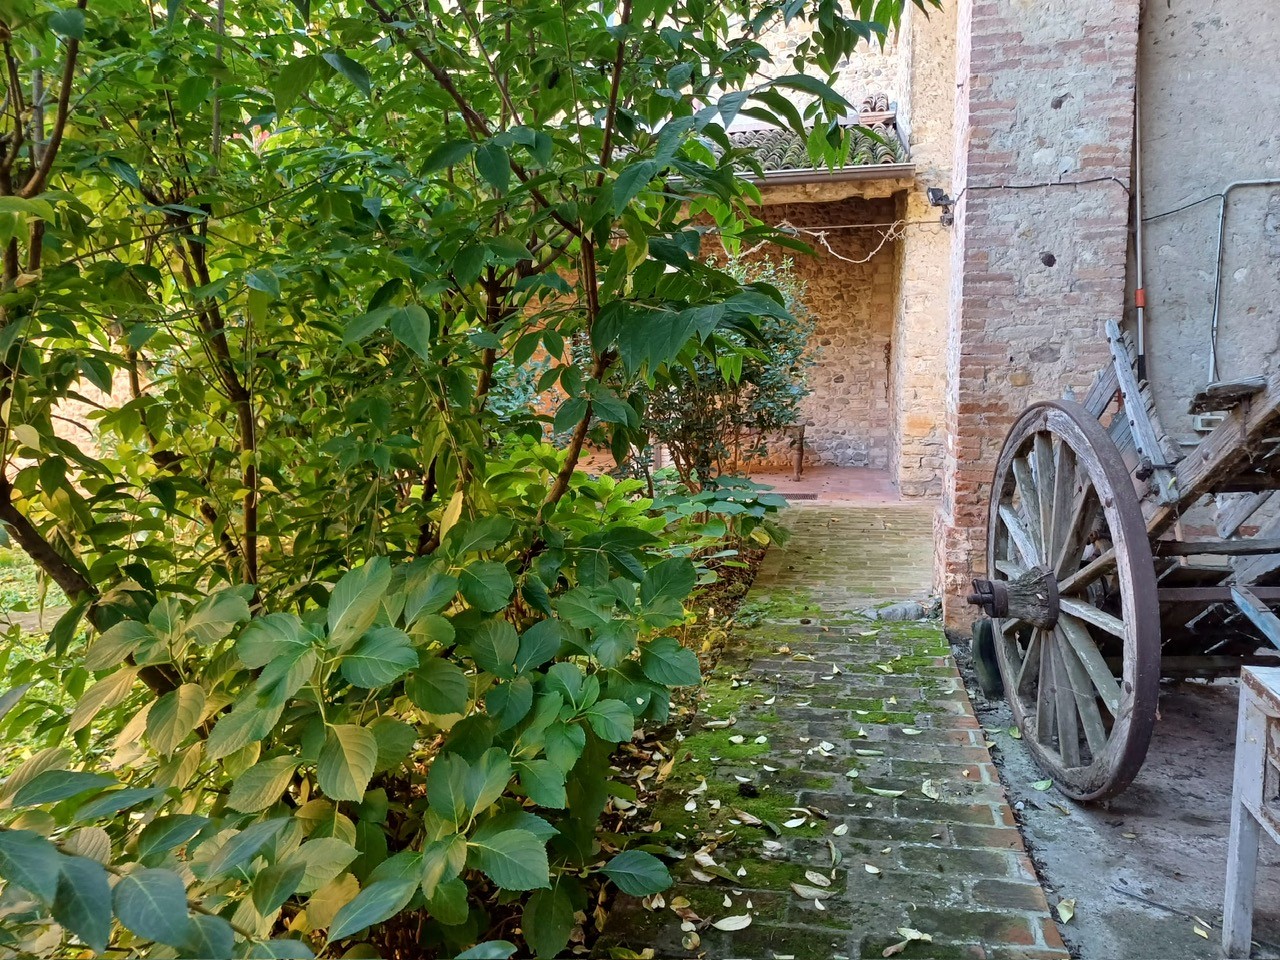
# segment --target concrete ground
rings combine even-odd
[[[987,703],[968,679],[980,720],[997,746],[992,751],[1051,904],[1067,898],[1075,901],[1074,918],[1059,927],[1068,947],[1079,960],[1206,960],[1220,957],[1221,922],[1232,780],[1237,698],[1234,682],[1168,684],[1162,689],[1159,718],[1148,757],[1137,779],[1125,793],[1103,805],[1088,807],[1073,803],[1054,790],[1040,792],[1031,785],[1044,778],[1022,743],[1007,734],[1012,721],[1006,703]],[[1264,839],[1259,869],[1254,957],[1280,958],[1280,853]]]

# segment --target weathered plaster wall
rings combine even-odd
[[[891,375],[894,401],[890,467],[904,497],[940,495],[945,448],[943,415],[951,234],[939,221],[940,209],[929,207],[925,190],[932,185],[952,191],[952,179],[956,6],[952,2],[927,17],[909,4],[904,15],[899,53],[900,87],[911,92],[900,104],[900,126],[906,131],[917,177],[901,196],[896,216],[906,222],[900,242]]]
[[[1138,15],[1138,0],[961,0],[958,15],[955,181],[960,188],[953,239],[946,409],[947,443],[938,568],[947,624],[964,627],[973,617],[963,599],[971,574],[985,572],[985,534],[992,469],[1008,428],[1030,401],[1060,397],[1066,387],[1084,389],[1107,358],[1102,323],[1123,312]]]
[[[901,102],[909,88],[900,85],[901,75],[898,68],[899,46],[897,31],[890,31],[883,47],[877,42],[859,44],[850,58],[841,62],[839,66],[841,72],[834,88],[856,107],[867,94],[884,92],[891,102]],[[779,76],[791,72],[790,59],[799,43],[808,36],[807,25],[798,20],[788,26],[775,28],[762,37],[762,42],[773,53],[774,67],[770,75]]]
[[[804,238],[818,250],[817,257],[794,255],[795,273],[806,284],[806,302],[818,322],[813,339],[818,359],[810,374],[812,393],[803,403],[803,420],[806,424],[806,463],[879,468],[888,467],[892,426],[889,373],[897,273],[895,244],[891,241],[872,256],[884,232],[883,228],[829,230],[825,237],[833,256],[814,236]],[[756,213],[769,224],[787,222],[799,228],[816,231],[836,225],[889,223],[894,219],[895,200],[890,198],[873,200],[851,199],[828,203],[768,205]],[[780,459],[790,462],[784,450]]]
[[[1149,217],[1215,193],[1235,180],[1280,178],[1280,8],[1274,0],[1147,0],[1143,7],[1139,64],[1144,216]],[[1194,438],[1186,401],[1209,381],[1208,362],[1218,210],[1216,199],[1147,223],[1144,228],[1145,284],[1147,291],[1148,366],[1163,427],[1179,438]],[[1235,191],[1228,206],[1219,339],[1219,379],[1270,373],[1280,361],[1280,185]]]

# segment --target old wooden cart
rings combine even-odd
[[[988,614],[975,631],[975,645],[993,647],[1005,693],[1027,744],[1064,793],[1082,801],[1102,800],[1127,788],[1144,760],[1154,725],[1161,678],[1229,676],[1245,662],[1278,663],[1261,652],[1280,648],[1280,620],[1270,607],[1280,607],[1280,497],[1272,497],[1280,487],[1280,375],[1216,386],[1192,402],[1224,413],[1221,423],[1181,459],[1159,426],[1148,384],[1139,379],[1132,347],[1115,323],[1107,325],[1113,360],[1083,400],[1036,403],[1012,425],[995,469],[990,505],[986,578],[976,579],[971,600]]]

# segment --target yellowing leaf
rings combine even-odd
[[[1070,922],[1075,914],[1076,901],[1074,898],[1062,899],[1057,905],[1056,910],[1060,921],[1065,924]]]
[[[1052,788],[1053,784],[1053,780],[1048,779],[1033,782],[1032,787],[1038,791],[1046,791]]]
[[[1010,736],[1015,739],[1022,739],[1022,734],[1020,730],[1017,726],[1012,726],[1007,730]]]

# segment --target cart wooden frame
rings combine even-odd
[[[1148,385],[1139,379],[1133,348],[1115,322],[1106,325],[1113,360],[1084,399],[1036,403],[1023,412],[1008,433],[994,473],[990,498],[985,576],[975,579],[971,601],[985,610],[974,636],[993,649],[1006,696],[1027,744],[1064,793],[1083,801],[1103,800],[1125,789],[1142,766],[1156,719],[1161,678],[1223,676],[1250,662],[1274,663],[1280,635],[1280,545],[1280,375],[1212,386],[1192,401],[1192,410],[1222,409],[1224,419],[1185,457],[1159,427]]]

